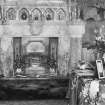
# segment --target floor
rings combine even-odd
[[[38,96],[35,94],[31,94],[35,92],[31,91],[33,92],[29,91],[29,93],[27,92],[20,92],[20,94],[18,90],[17,92],[13,93],[15,92],[11,93],[13,92],[9,92],[6,94],[2,94],[2,99],[0,99],[0,105],[67,105],[67,98],[66,100],[64,96],[62,97],[58,96],[60,95],[54,96],[49,96],[45,94]]]
[[[64,100],[55,100],[52,99],[48,100],[36,100],[28,101],[30,100],[26,101],[28,100],[23,101],[25,100],[19,101],[15,101],[17,100],[13,101],[0,101],[0,105],[67,105],[67,102]]]
[[[3,87],[3,91],[0,92],[1,93],[0,96],[1,96],[0,101],[0,105],[67,105],[67,100],[65,98],[66,93],[64,91],[64,94],[61,90],[56,92],[52,91],[52,95],[51,93],[49,94],[48,95],[49,91],[48,93],[46,89],[46,91],[42,89],[40,94],[41,95],[37,94],[36,90],[28,90],[30,91],[24,90],[15,90],[8,88],[10,89],[4,89]],[[55,88],[54,90],[56,90]]]

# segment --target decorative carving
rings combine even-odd
[[[53,10],[48,8],[47,10],[46,8],[46,15],[45,13],[46,19],[47,20],[50,21],[48,20],[53,20],[54,18],[54,11]]]
[[[62,8],[58,10],[57,13],[57,19],[60,20],[65,20],[66,14],[65,12]]]
[[[19,12],[19,18],[22,20],[28,20],[29,16],[29,12],[26,8],[22,8]]]
[[[9,8],[7,11],[7,19],[10,20],[15,20],[16,18],[16,10],[13,8]]]
[[[42,14],[40,10],[36,8],[36,10],[35,8],[32,12],[32,20],[33,20],[37,21],[42,19]]]

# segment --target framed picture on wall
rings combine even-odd
[[[102,60],[96,60],[96,64],[97,68],[98,76],[99,79],[105,78],[104,67],[103,69],[103,64]]]

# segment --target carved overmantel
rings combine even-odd
[[[17,37],[24,36],[22,37],[29,36],[43,36],[47,37],[58,36],[58,37],[62,36],[69,35],[68,26],[68,22],[70,22],[70,25],[74,20],[78,19],[80,14],[78,13],[80,12],[78,8],[77,9],[77,4],[68,0],[27,0],[27,3],[26,0],[2,0],[0,14],[1,12],[2,16],[0,27],[0,36],[7,36],[14,37],[19,36]],[[71,34],[73,33],[71,32],[70,32]],[[71,9],[70,11],[68,10]],[[75,14],[77,13],[78,15]],[[70,26],[72,29],[71,25]],[[47,32],[46,30],[47,28]]]

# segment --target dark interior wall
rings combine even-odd
[[[82,56],[84,60],[91,62],[91,61],[95,61],[96,59],[96,54],[95,51],[96,53],[95,48],[94,50],[92,46],[95,46],[96,44],[95,45],[96,41],[96,35],[100,36],[98,35],[100,35],[100,30],[104,25],[105,27],[105,21],[100,21],[102,22],[87,22],[85,28],[85,34],[83,36],[82,41],[83,53],[84,57]],[[105,28],[101,29],[104,30],[101,32],[105,33]],[[97,35],[95,32],[96,29],[99,33]]]
[[[85,34],[83,35],[82,42],[82,48],[83,46],[82,51],[82,59],[88,62],[90,62],[93,61],[91,62],[95,61],[95,54],[93,49],[87,49],[91,46],[94,45],[96,36],[95,32],[94,32],[97,27],[98,29],[98,24],[97,26],[96,22],[88,22],[87,24],[86,22],[85,30]]]
[[[100,26],[95,22],[88,22],[90,23],[86,23],[85,30],[85,34],[83,36],[83,43],[88,43],[90,44],[94,43],[96,35],[94,31],[96,31],[94,30]]]

